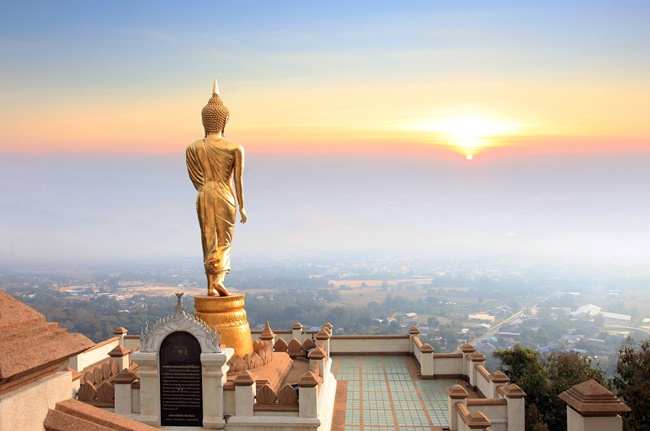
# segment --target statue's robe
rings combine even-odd
[[[232,182],[236,158],[234,150],[229,150],[215,146],[204,139],[196,141],[187,148],[186,153],[187,169],[191,180],[198,192],[196,207],[200,225],[204,262],[207,272],[214,273],[228,272],[231,268],[230,261],[232,238],[236,215],[236,205]]]

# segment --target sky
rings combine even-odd
[[[650,55],[650,4],[644,1],[344,2],[252,1],[230,2],[23,2],[2,2],[0,12],[0,261],[23,263],[83,259],[100,260],[200,255],[199,229],[194,210],[195,193],[185,169],[184,148],[203,134],[199,112],[210,97],[213,79],[218,78],[222,98],[231,114],[225,137],[246,147],[245,196],[249,222],[236,227],[233,255],[271,256],[307,253],[386,253],[472,256],[481,255],[649,263],[650,178]]]

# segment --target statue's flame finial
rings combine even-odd
[[[218,95],[220,94],[219,91],[217,79],[215,79],[213,87],[213,94],[217,94]]]

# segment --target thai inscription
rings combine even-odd
[[[166,426],[170,425],[183,426],[202,426],[203,417],[202,402],[202,373],[200,357],[201,353],[201,346],[195,337],[189,333],[180,331],[169,334],[163,341],[160,348],[160,377],[161,425]]]

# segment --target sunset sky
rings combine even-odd
[[[351,251],[527,255],[645,262],[650,254],[650,171],[650,4],[646,1],[548,1],[439,2],[426,1],[230,2],[2,2],[0,14],[0,259],[8,261],[199,255],[200,248],[192,188],[184,168],[184,147],[202,136],[200,110],[208,100],[213,80],[218,77],[223,100],[232,114],[225,137],[245,146],[247,154],[246,195],[249,224],[236,226],[234,255]]]

